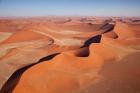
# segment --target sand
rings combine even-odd
[[[121,20],[115,18],[95,17],[89,17],[85,18],[79,17],[61,17],[56,17],[48,18],[32,18],[16,20],[16,19],[9,22],[7,19],[0,20],[0,33],[1,37],[0,42],[0,86],[1,90],[0,93],[140,93],[140,79],[139,81],[140,75],[140,61],[140,25],[139,20],[131,18],[125,18]],[[7,29],[5,28],[7,25],[11,25]],[[43,23],[42,19],[44,19]]]

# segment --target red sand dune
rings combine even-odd
[[[68,17],[62,18],[57,17],[55,18],[49,18],[42,22],[42,18],[16,20],[6,21],[1,20],[0,23],[1,24],[5,21],[5,25],[10,24],[16,24],[22,27],[20,30],[13,31],[7,31],[12,34],[8,35],[3,34],[7,32],[3,27],[3,25],[0,25],[2,35],[0,43],[0,83],[1,93],[140,93],[139,85],[140,86],[140,71],[140,44],[139,40],[140,36],[140,25],[138,22],[131,19],[116,20],[115,18],[102,18],[98,17],[96,18],[90,17],[86,18],[76,17],[66,18]],[[21,24],[23,20],[24,24]]]

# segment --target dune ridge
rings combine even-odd
[[[1,93],[65,93],[139,93],[140,77],[139,67],[140,63],[140,44],[139,40],[140,34],[139,28],[140,24],[135,25],[133,19],[128,19],[116,20],[116,18],[91,18],[93,17],[85,18],[59,18],[55,18],[47,19],[43,23],[41,19],[22,19],[25,23],[21,25],[22,22],[18,20],[14,20],[15,22],[11,24],[15,23],[22,27],[19,31],[15,31],[14,33],[7,37],[0,42],[0,83]],[[7,22],[8,25],[12,23]],[[6,31],[4,27],[4,31]]]

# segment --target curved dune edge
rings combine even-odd
[[[12,36],[12,38],[3,42],[0,49],[5,49],[6,52],[9,48],[11,50],[2,55],[1,60],[2,67],[0,71],[5,71],[0,75],[4,75],[6,70],[6,76],[10,77],[15,71],[26,66],[37,62],[44,57],[52,54],[61,53],[57,55],[52,59],[47,61],[42,60],[41,63],[36,64],[27,69],[22,75],[15,78],[4,85],[2,92],[8,93],[12,91],[12,93],[72,93],[103,93],[106,91],[110,92],[115,91],[119,93],[125,93],[123,92],[132,93],[131,91],[139,92],[138,86],[135,86],[134,81],[138,85],[140,84],[139,81],[140,76],[139,75],[139,67],[140,43],[138,42],[139,38],[139,32],[133,32],[131,27],[128,27],[128,24],[120,22],[116,22],[115,28],[111,31],[106,31],[110,29],[110,25],[104,26],[99,31],[95,32],[91,32],[85,33],[81,32],[80,36],[76,35],[66,37],[62,37],[58,35],[48,33],[45,31],[41,32],[31,31],[32,36],[27,36],[27,38],[22,37],[23,33],[27,33],[26,31],[22,31],[18,33],[21,37]],[[74,36],[83,41],[80,43],[74,42]],[[7,63],[13,66],[14,70],[13,69],[5,70],[7,69]],[[56,39],[61,41],[66,40],[63,45],[55,40]],[[72,41],[66,41],[72,39],[75,44],[67,45]],[[51,37],[47,35],[46,34],[52,35]],[[4,78],[5,82],[8,80]],[[94,38],[88,38],[92,36]],[[17,40],[16,38],[21,38]],[[122,31],[127,30],[124,32]],[[52,37],[55,39],[50,38]],[[79,46],[72,46],[77,45]],[[80,48],[78,47],[83,46]]]
[[[96,92],[101,93],[108,90],[107,87],[111,88],[110,89],[109,91],[115,91],[114,90],[114,87],[119,88],[115,90],[116,91],[120,91],[121,87],[124,88],[131,85],[132,84],[131,88],[122,89],[124,93],[124,91],[130,93],[132,93],[128,91],[137,91],[135,92],[139,91],[134,89],[137,88],[131,83],[132,81],[136,83],[139,79],[139,76],[136,76],[136,74],[140,74],[138,70],[139,68],[138,64],[140,64],[138,60],[139,58],[140,50],[139,52],[133,49],[129,48],[124,48],[120,45],[110,45],[110,41],[109,43],[107,43],[103,41],[99,44],[91,44],[89,48],[89,55],[88,55],[84,57],[77,55],[79,51],[81,54],[83,50],[85,54],[87,51],[88,53],[88,49],[71,51],[67,52],[65,52],[57,56],[53,59],[52,60],[43,62],[32,67],[25,71],[21,77],[17,85],[13,91],[13,93],[22,93],[26,92],[33,93],[37,93],[41,91],[43,93],[60,93],[58,92],[65,93],[92,93]],[[137,66],[130,66],[134,61],[136,65]],[[125,71],[130,71],[134,74],[126,73]],[[113,85],[111,84],[115,83],[120,86]],[[132,78],[136,80],[135,81],[130,79]],[[110,84],[108,84],[104,82],[108,82]],[[120,85],[121,82],[124,85]],[[102,86],[104,90],[101,90]],[[128,82],[129,83],[124,83],[124,82]],[[124,71],[123,73],[122,70],[124,70]],[[116,64],[117,66],[114,65]],[[94,90],[91,89],[93,88]]]

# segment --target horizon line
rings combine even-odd
[[[140,17],[140,16],[108,16],[110,15],[106,16],[94,15],[46,15],[42,16],[33,15],[29,16],[0,16],[0,18],[17,18],[15,17],[20,18],[25,18],[28,17],[26,18],[35,17]]]

